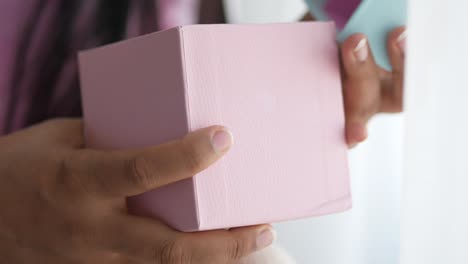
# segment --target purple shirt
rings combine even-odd
[[[96,32],[98,23],[102,16],[99,12],[98,3],[111,1],[82,0],[78,1],[44,0],[19,1],[15,0],[1,0],[0,5],[0,135],[14,131],[39,121],[50,118],[67,116],[80,116],[81,110],[77,70],[76,53],[81,50],[105,44],[101,38],[103,34]],[[134,37],[146,33],[182,24],[190,24],[197,21],[198,5],[196,0],[133,0],[125,11],[128,15],[123,22],[122,38]],[[65,44],[61,42],[63,36],[68,36],[68,40]],[[63,13],[68,8],[71,15]],[[73,8],[65,6],[69,3]],[[70,25],[64,30],[65,24]]]

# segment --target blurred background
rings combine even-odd
[[[276,225],[280,245],[286,248],[300,264],[310,263],[319,264],[393,264],[398,263],[399,256],[400,208],[400,192],[402,169],[402,151],[403,119],[402,115],[382,115],[376,117],[370,124],[370,137],[368,141],[351,152],[350,159],[354,207],[351,211],[342,214],[322,217],[306,220],[284,223]],[[296,21],[306,13],[306,6],[302,0],[224,0],[228,21],[232,23],[253,23],[286,22]]]

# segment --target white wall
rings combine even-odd
[[[279,235],[279,243],[290,251],[300,264],[394,264],[398,262],[399,248],[399,208],[401,165],[402,118],[397,116],[381,116],[372,121],[370,129],[370,138],[367,143],[354,150],[351,154],[350,160],[354,198],[354,208],[349,212],[339,215],[335,215],[300,221],[280,224],[276,225]],[[305,6],[301,0],[225,0],[225,4],[228,9],[228,17],[231,22],[239,23],[266,22],[279,22],[294,21],[305,13]]]
[[[280,22],[289,22],[295,20],[305,14],[306,6],[302,0],[224,0],[224,4],[227,9],[227,16],[230,23],[257,23]]]
[[[400,191],[402,117],[381,116],[371,122],[369,141],[351,152],[350,159],[354,207],[351,211],[340,215],[332,215],[319,218],[280,224],[276,226],[279,232],[279,243],[290,251],[299,263],[330,264],[398,264],[399,248],[399,203]]]
[[[403,203],[402,253],[401,264],[423,263],[428,264],[468,264],[468,138],[468,28],[468,0],[412,0],[410,6],[410,21],[407,89],[407,114],[405,175]]]

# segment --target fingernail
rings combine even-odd
[[[256,242],[257,250],[263,249],[273,244],[274,241],[276,240],[277,234],[275,230],[271,228],[268,228],[259,233],[259,234],[257,237]]]
[[[402,32],[397,39],[397,42],[400,48],[403,53],[404,54],[406,50],[407,31],[406,30]]]
[[[363,38],[357,45],[354,51],[356,58],[361,63],[366,61],[369,55],[368,42],[366,38]]]
[[[225,130],[217,130],[212,137],[211,142],[214,149],[217,153],[223,153],[225,152],[232,146],[233,142],[233,137],[231,133],[229,131]]]

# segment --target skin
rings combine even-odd
[[[376,113],[397,113],[403,111],[403,92],[405,47],[405,39],[398,39],[405,30],[403,26],[391,32],[388,37],[387,46],[388,52],[393,70],[392,72],[384,70],[377,66],[371,53],[365,62],[360,62],[357,58],[355,49],[360,41],[367,37],[362,34],[355,34],[348,38],[341,46],[343,90],[346,120],[346,139],[349,146],[353,147],[367,138],[367,123]]]
[[[217,151],[212,145],[211,137],[218,131],[224,131],[222,127],[211,127],[194,132],[181,139],[155,147],[128,151],[110,152],[93,151],[84,148],[83,129],[81,120],[52,120],[10,135],[0,139],[0,173],[1,177],[0,192],[0,263],[7,263],[153,263],[169,264],[184,263],[232,263],[264,246],[257,243],[257,236],[272,228],[267,225],[192,234],[187,234],[175,231],[158,221],[129,215],[126,210],[125,197],[141,193],[192,176],[209,166],[224,155],[227,150]]]
[[[129,215],[125,208],[125,197],[141,193],[183,179],[191,177],[217,161],[229,149],[215,150],[211,138],[216,132],[226,130],[219,125],[194,132],[181,139],[158,146],[135,150],[112,152],[95,151],[84,148],[82,120],[61,119],[49,121],[0,138],[0,263],[109,263],[214,264],[235,263],[243,257],[266,246],[258,243],[260,234],[270,233],[271,226],[266,225],[192,234],[186,234],[175,231],[158,221]],[[389,35],[388,47],[394,71],[387,72],[377,67],[371,55],[364,61],[359,61],[355,49],[358,44],[365,36],[358,34],[352,36],[341,45],[343,71],[344,100],[346,116],[346,140],[351,148],[367,138],[367,121],[378,112],[400,112],[402,108],[402,94],[404,51],[398,38],[405,28],[398,28]]]
[[[360,143],[366,140],[368,136],[367,124],[372,117],[379,113],[398,113],[403,111],[403,94],[405,50],[406,38],[401,39],[400,37],[406,30],[405,26],[400,26],[389,33],[387,40],[387,50],[391,65],[393,70],[390,72],[380,68],[376,63],[367,44],[365,48],[370,52],[368,58],[363,62],[359,61],[355,50],[358,45],[366,36],[360,33],[355,34],[346,39],[340,46],[342,69],[343,92],[346,122],[345,132],[346,142],[350,148],[354,148]],[[309,12],[300,20],[305,21],[314,21],[315,19]]]

